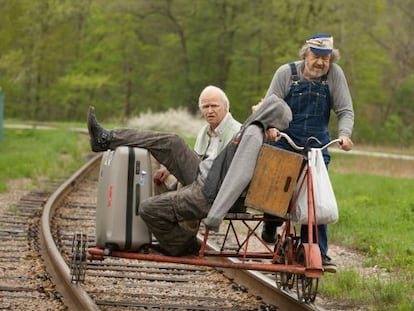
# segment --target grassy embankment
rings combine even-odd
[[[352,304],[367,306],[371,310],[409,310],[414,304],[414,200],[413,195],[414,179],[378,176],[360,173],[344,173],[343,160],[349,161],[345,164],[355,168],[345,154],[334,154],[330,172],[340,208],[340,222],[330,226],[330,241],[359,251],[365,256],[364,264],[384,268],[390,273],[384,278],[374,274],[361,276],[354,270],[342,270],[334,275],[325,275],[320,282],[320,292],[329,299],[348,300]],[[89,147],[86,135],[63,130],[38,130],[4,129],[3,140],[0,144],[0,192],[7,192],[7,182],[12,179],[29,178],[33,181],[31,187],[36,188],[39,180],[61,178],[67,176],[85,162]],[[366,158],[367,165],[376,159]],[[362,166],[359,172],[364,172]]]
[[[331,172],[331,176],[340,209],[340,219],[338,223],[329,226],[329,235],[331,243],[348,247],[359,252],[363,256],[362,265],[371,267],[375,267],[379,269],[368,270],[370,274],[361,275],[353,269],[341,270],[336,275],[325,275],[320,282],[320,292],[332,299],[346,300],[360,306],[367,306],[367,310],[413,310],[414,302],[414,197],[413,193],[414,185],[414,179],[389,177],[363,174],[346,173],[340,174]],[[371,158],[366,161],[376,161]]]

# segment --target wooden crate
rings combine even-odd
[[[264,144],[261,149],[256,165],[253,177],[249,187],[245,202],[246,206],[262,210],[268,213],[285,218],[289,204],[299,176],[304,166],[305,157],[301,155],[293,152],[286,151],[268,144]]]

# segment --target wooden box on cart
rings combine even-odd
[[[290,152],[264,143],[259,154],[253,177],[248,190],[245,202],[246,206],[265,211],[267,213],[282,217],[286,217],[287,211],[298,179],[301,172],[304,167],[305,160],[304,156],[297,153]]]

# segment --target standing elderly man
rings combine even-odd
[[[200,94],[198,104],[201,114],[208,123],[199,130],[194,147],[195,152],[199,155],[202,156],[206,154],[208,147],[216,154],[219,154],[227,144],[240,129],[241,124],[236,120],[233,117],[230,112],[230,103],[226,94],[218,87],[210,85],[204,88]],[[168,184],[173,184],[175,178],[170,173],[166,167],[161,165],[161,166],[154,174],[154,183],[159,186],[164,184],[168,177],[169,181]],[[163,191],[157,190],[156,194],[162,193]]]
[[[339,58],[339,51],[333,47],[333,37],[325,33],[319,33],[310,37],[302,47],[299,54],[301,60],[283,65],[277,69],[265,96],[275,94],[286,101],[292,111],[293,118],[288,128],[284,132],[288,134],[298,146],[304,146],[308,137],[313,136],[319,139],[322,144],[328,143],[331,139],[328,127],[331,109],[335,112],[338,122],[338,136],[342,141],[339,147],[346,151],[351,150],[353,146],[351,138],[354,122],[354,114],[352,100],[346,78],[340,66],[335,63]],[[328,249],[327,225],[318,225],[318,237],[322,260],[325,271],[335,273],[337,267],[327,255]],[[272,222],[265,222],[261,238],[270,243],[276,242],[276,227],[282,223]],[[286,141],[280,140],[272,144],[286,150],[295,151]],[[308,242],[307,226],[303,225],[301,229],[301,238],[304,243]],[[328,166],[330,159],[329,150],[323,150],[325,165]]]

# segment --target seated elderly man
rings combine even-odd
[[[234,139],[237,144],[237,149],[235,153],[229,152],[235,149],[230,142],[222,152],[230,154],[231,163],[227,174],[236,174],[238,178],[237,183],[229,184],[230,189],[222,187],[218,190],[215,182],[222,156],[214,166],[216,155],[205,154],[202,159],[177,135],[130,129],[122,129],[106,130],[96,120],[94,108],[90,107],[88,113],[88,127],[92,151],[101,151],[118,147],[123,145],[147,149],[155,158],[171,172],[184,187],[178,190],[165,193],[148,198],[141,202],[140,215],[160,244],[158,249],[167,255],[178,256],[193,255],[198,253],[200,246],[195,234],[182,228],[179,223],[186,220],[201,220],[208,215],[212,201],[215,197],[219,197],[221,191],[230,191],[233,195],[228,197],[225,208],[230,208],[247,186],[252,177],[258,155],[265,138],[265,132],[270,128],[276,128],[282,130],[287,128],[292,117],[291,110],[283,100],[272,94],[263,100],[263,104],[247,119]]]
[[[213,85],[209,85],[202,90],[199,96],[198,105],[200,111],[206,123],[198,132],[194,147],[195,152],[201,156],[207,153],[208,148],[210,154],[219,154],[233,137],[240,129],[241,124],[235,120],[230,112],[230,102],[227,96],[223,90]],[[159,194],[171,190],[176,190],[177,182],[176,178],[162,165],[157,169],[156,166],[160,164],[156,161],[153,161],[155,172],[153,177],[155,186],[154,194]]]

